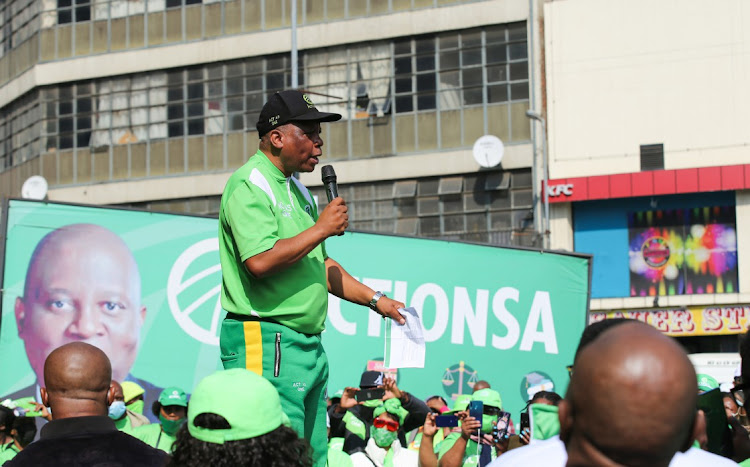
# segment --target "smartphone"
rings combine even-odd
[[[356,394],[356,400],[359,402],[377,399],[382,399],[385,394],[385,388],[369,388],[367,389],[360,389]]]
[[[456,415],[448,415],[440,415],[435,417],[435,423],[437,427],[458,427],[458,419]]]
[[[497,422],[493,428],[493,435],[495,442],[499,442],[508,432],[510,427],[511,417],[511,413],[503,411],[499,414]]]
[[[528,412],[522,412],[520,415],[520,429],[521,431],[530,429],[530,421]]]
[[[708,438],[708,443],[707,450],[713,453],[731,458],[733,451],[732,435],[728,427],[726,413],[723,404],[723,399],[719,387],[708,391],[698,394],[698,408],[704,412],[706,420],[706,430]]]
[[[469,404],[469,415],[477,420],[482,424],[483,412],[483,401],[473,400]]]

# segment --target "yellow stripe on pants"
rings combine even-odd
[[[261,332],[260,322],[256,321],[246,321],[243,323],[245,344],[245,356],[246,360],[245,365],[247,369],[256,373],[261,376],[263,376],[263,350]]]

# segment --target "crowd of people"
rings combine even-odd
[[[502,396],[486,381],[476,382],[471,393],[450,401],[438,395],[422,399],[398,386],[397,381],[381,372],[365,371],[358,384],[329,395],[327,411],[328,444],[326,466],[428,467],[557,465],[696,466],[750,465],[750,440],[744,406],[745,380],[750,377],[750,338],[741,341],[742,368],[730,392],[722,394],[724,407],[716,424],[717,412],[700,406],[699,398],[719,391],[718,383],[708,375],[697,375],[684,350],[675,340],[638,321],[620,319],[597,322],[585,328],[572,367],[566,397],[543,390],[532,397],[516,422],[503,408]],[[292,426],[278,391],[266,378],[242,368],[222,370],[202,379],[189,396],[183,388],[171,387],[162,390],[150,408],[144,407],[145,391],[137,383],[112,381],[112,365],[103,350],[83,342],[73,342],[53,350],[44,363],[45,386],[40,388],[41,403],[29,398],[3,401],[0,407],[0,464],[7,466],[72,465],[173,466],[312,466],[315,460],[309,440]],[[159,422],[153,424],[142,412],[148,409]],[[37,441],[37,424],[42,426]]]

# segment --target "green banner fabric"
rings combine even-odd
[[[52,348],[74,340],[84,340],[102,348],[112,360],[114,378],[134,380],[149,390],[178,385],[189,392],[201,378],[220,368],[218,334],[224,314],[219,303],[221,272],[218,260],[217,219],[119,209],[15,200],[8,201],[3,212],[5,221],[0,334],[0,396],[34,395],[43,360]],[[486,380],[501,394],[505,408],[516,415],[531,394],[542,388],[564,394],[568,380],[567,371],[586,321],[589,286],[590,257],[425,239],[352,232],[326,241],[327,252],[359,280],[416,309],[421,316],[427,349],[425,367],[388,371],[396,376],[399,387],[423,398],[438,394],[449,400],[472,391],[475,381]],[[385,338],[383,319],[369,309],[329,296],[329,310],[323,340],[330,362],[329,392],[358,384],[361,371],[382,368]]]

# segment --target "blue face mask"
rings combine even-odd
[[[124,401],[115,401],[109,406],[108,415],[112,420],[118,420],[125,414],[126,408]]]

